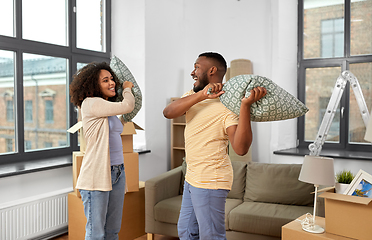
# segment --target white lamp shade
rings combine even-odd
[[[367,127],[366,129],[365,140],[371,142],[372,142],[372,119],[371,115],[372,117],[372,113],[369,118],[369,122]]]
[[[334,164],[334,160],[332,158],[313,156],[306,155],[302,166],[300,174],[298,179],[303,182],[310,183],[316,185],[320,185],[335,186]]]

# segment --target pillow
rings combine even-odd
[[[122,83],[125,81],[129,81],[133,83],[132,93],[133,93],[135,100],[135,104],[134,109],[132,112],[125,114],[122,115],[123,119],[127,122],[132,121],[132,120],[136,115],[138,113],[142,106],[142,94],[140,89],[129,69],[127,67],[118,57],[114,56],[113,55],[110,62],[110,66],[118,78],[121,84],[118,92],[119,98],[118,96],[118,101],[122,101],[123,100],[122,93],[123,89],[122,87]]]
[[[252,89],[259,86],[267,88],[267,94],[258,101],[252,104],[251,109],[251,121],[260,122],[284,120],[299,117],[305,114],[309,109],[300,101],[288,92],[277,85],[271,79],[257,75],[239,75],[228,80],[224,85],[222,90],[226,92],[220,96],[221,102],[230,110],[239,116],[240,110],[241,100],[244,96],[248,98]]]
[[[312,206],[314,202],[314,196],[310,193],[314,191],[314,185],[302,182],[298,180],[302,164],[272,164],[251,162],[247,166],[246,185],[244,199],[246,201],[262,202],[280,204],[284,204],[304,206]]]

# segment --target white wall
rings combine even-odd
[[[119,24],[113,22],[113,43],[112,48],[113,54],[124,57],[137,54],[137,47],[145,50],[144,59],[133,59],[127,58],[123,60],[129,66],[138,66],[142,64],[143,69],[130,69],[134,75],[144,74],[145,78],[143,82],[139,81],[141,88],[146,88],[145,110],[141,110],[145,115],[145,127],[147,148],[151,150],[151,154],[140,155],[140,179],[145,180],[164,172],[170,168],[170,121],[164,118],[162,114],[163,109],[169,102],[171,97],[178,97],[192,88],[193,81],[190,75],[194,62],[199,54],[206,51],[215,51],[220,53],[229,61],[239,58],[249,58],[253,63],[254,73],[271,77],[271,44],[272,40],[271,11],[271,1],[266,0],[258,2],[253,0],[239,1],[207,0],[202,1],[192,0],[159,0],[155,1],[147,0],[142,1],[130,0],[113,0],[113,19],[117,20],[118,15],[135,20],[125,23],[123,17]],[[136,39],[125,39],[135,37],[131,32],[135,29],[140,32],[144,31],[144,46],[140,38],[141,46],[136,43],[127,49],[119,48],[120,44],[136,42]],[[271,134],[267,132],[258,137],[258,133],[256,139],[266,139]],[[144,16],[144,21],[137,21],[138,16]],[[131,7],[144,4],[142,9]]]
[[[229,61],[239,58],[246,58],[252,60],[254,73],[266,76],[272,79],[279,85],[294,95],[297,95],[297,0],[264,0],[260,1],[250,0],[233,1],[217,0],[139,0],[113,0],[113,20],[119,15],[131,19],[141,18],[141,21],[136,21],[113,23],[113,53],[123,56],[135,55],[144,50],[144,54],[138,59],[126,59],[126,63],[133,67],[134,75],[141,75],[145,77],[140,84],[141,88],[146,88],[146,107],[144,111],[147,148],[151,150],[151,153],[140,156],[140,180],[146,180],[168,170],[170,166],[170,128],[169,121],[163,117],[162,111],[172,97],[180,96],[192,87],[193,81],[190,76],[195,60],[200,53],[207,51],[215,51],[220,53]],[[274,163],[302,163],[302,157],[274,155],[273,151],[295,147],[297,136],[297,119],[266,123],[253,123],[254,140],[252,146],[252,157],[254,161]],[[346,168],[350,169],[356,173],[360,168],[372,173],[372,164],[366,161],[335,159],[335,167],[336,171]],[[124,39],[136,37],[130,33],[134,30],[143,34],[144,39]],[[133,43],[128,49],[116,47],[123,42]],[[140,45],[138,50],[138,41]]]

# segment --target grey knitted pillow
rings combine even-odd
[[[240,110],[242,96],[249,97],[251,89],[259,86],[267,88],[267,94],[260,100],[252,104],[251,109],[251,121],[259,122],[284,120],[299,117],[305,114],[309,109],[300,101],[295,97],[280,87],[268,78],[256,75],[240,75],[229,79],[224,85],[222,90],[226,92],[220,96],[220,101],[230,110],[239,116]]]
[[[117,99],[121,102],[123,98],[122,95],[123,88],[122,90],[122,83],[125,81],[129,81],[133,83],[134,87],[132,88],[132,92],[134,96],[135,100],[135,106],[133,111],[129,113],[125,114],[122,115],[125,122],[133,121],[132,120],[136,115],[138,113],[142,106],[142,94],[140,89],[129,69],[127,67],[118,57],[114,56],[113,55],[110,62],[110,66],[120,81],[121,85],[118,91],[119,98]]]

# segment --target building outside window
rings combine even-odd
[[[4,151],[11,152],[13,151],[13,140],[11,139],[6,139],[6,150]]]
[[[32,148],[32,142],[29,140],[25,140],[24,145],[25,143],[25,150],[31,150]]]
[[[25,122],[32,122],[33,120],[33,111],[32,100],[28,100],[26,101],[25,102]]]
[[[8,100],[7,102],[6,100],[6,117],[7,121],[14,121],[14,111],[13,102],[12,100]]]
[[[71,135],[66,130],[76,123],[77,118],[75,109],[70,102],[69,87],[73,75],[78,68],[78,64],[84,64],[95,61],[110,61],[111,41],[111,0],[55,0],[51,1],[39,0],[5,0],[1,2],[2,12],[0,30],[0,97],[0,105],[6,106],[6,114],[0,116],[0,144],[5,147],[0,148],[0,164],[15,161],[25,161],[62,156],[70,156],[73,150],[78,150],[78,141],[77,134]],[[57,144],[51,144],[50,138]]]
[[[45,122],[48,123],[53,123],[54,121],[54,110],[53,101],[49,100],[46,100],[45,103]]]
[[[321,21],[321,40],[322,58],[341,57],[343,56],[344,36],[344,19],[342,18],[340,19],[326,19]]]
[[[315,140],[326,108],[338,78],[343,71],[348,70],[356,76],[369,111],[372,107],[372,14],[372,0],[353,0],[349,1],[335,0],[316,1],[312,0],[300,0],[299,5],[299,44],[298,73],[299,99],[303,101],[310,110],[304,117],[299,118],[298,132],[299,142],[299,147],[306,147]],[[370,147],[364,139],[365,126],[353,91],[348,83],[346,87],[331,126],[330,132],[322,149],[335,149],[349,151],[371,151]]]
[[[44,148],[50,148],[54,145],[53,144],[52,142],[44,142]]]

